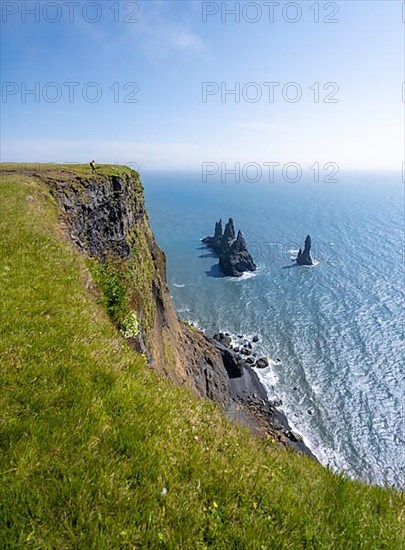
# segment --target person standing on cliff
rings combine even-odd
[[[95,174],[96,172],[96,168],[95,161],[93,160],[90,162],[90,166],[92,170],[92,173]]]

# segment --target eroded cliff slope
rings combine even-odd
[[[105,291],[107,309],[118,326],[122,328],[128,318],[136,319],[138,333],[130,338],[132,345],[147,355],[153,368],[161,372],[177,383],[191,388],[201,395],[222,404],[226,407],[229,401],[229,379],[219,351],[198,331],[179,320],[172,304],[166,280],[166,260],[153,235],[145,207],[143,189],[138,173],[128,168],[118,167],[112,170],[99,168],[99,173],[92,175],[83,168],[81,173],[76,170],[55,170],[51,168],[32,173],[47,184],[60,207],[67,234],[79,249],[90,258],[90,268],[100,287]]]

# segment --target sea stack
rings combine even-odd
[[[311,244],[311,238],[308,234],[305,240],[304,251],[300,248],[296,259],[296,263],[299,265],[311,266],[315,264],[314,263],[310,254]]]
[[[203,239],[202,238],[202,242],[211,248],[219,254],[220,252],[221,247],[221,243],[223,238],[222,219],[219,220],[219,221],[215,223],[214,236],[212,237],[207,237]]]
[[[255,271],[256,269],[253,259],[248,250],[246,242],[240,229],[235,239],[235,231],[233,219],[230,217],[222,235],[222,222],[221,220],[215,224],[214,236],[202,239],[202,242],[214,250],[219,256],[219,265],[224,275],[235,277],[240,277],[245,271]]]
[[[223,252],[228,250],[231,246],[235,238],[235,234],[234,223],[232,218],[229,218],[228,223],[226,224],[223,236],[221,243],[221,248],[220,252]]]

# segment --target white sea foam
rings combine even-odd
[[[319,394],[321,393],[321,389],[320,385],[314,384],[312,385],[312,389],[315,395]]]
[[[181,284],[173,283],[173,286],[177,288],[181,288],[185,287],[185,284]]]
[[[304,267],[311,268],[316,267],[320,262],[316,260],[313,260],[313,264],[311,265],[303,265],[299,267]]]
[[[288,418],[289,425],[294,432],[301,436],[304,443],[324,466],[331,468],[334,472],[343,471],[350,475],[349,467],[347,462],[344,458],[343,455],[335,450],[330,449],[323,445],[321,440],[317,437],[315,432],[313,432],[309,429],[298,428],[293,419],[294,415],[289,415]]]
[[[235,282],[236,283],[250,279],[254,278],[258,275],[257,271],[255,272],[245,272],[239,277],[230,277],[226,278],[231,282]]]
[[[303,412],[302,408],[296,409],[292,407],[288,396],[278,392],[277,386],[279,379],[277,373],[274,369],[275,366],[280,366],[280,362],[275,361],[270,359],[269,367],[262,369],[253,368],[265,390],[269,401],[282,399],[283,405],[280,409],[287,417],[291,429],[301,437],[304,443],[324,466],[329,467],[334,471],[344,471],[350,476],[349,465],[342,454],[330,448],[324,444],[315,430],[311,430],[310,424],[303,419]],[[297,414],[300,418],[299,425],[295,423],[294,419]]]
[[[268,397],[269,401],[279,400],[279,396],[276,391],[275,387],[276,387],[278,381],[278,377],[274,369],[276,362],[270,359],[269,362],[269,366],[265,368],[257,368],[253,367],[253,369],[256,373],[261,383],[265,390]]]
[[[290,257],[291,260],[296,260],[299,250],[297,249],[289,249],[288,252],[291,256]],[[303,267],[314,267],[319,264],[319,261],[315,260],[313,260],[313,265],[309,266],[300,266]]]

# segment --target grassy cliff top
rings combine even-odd
[[[167,548],[262,548],[399,549],[404,541],[404,497],[392,490],[373,487],[331,473],[314,461],[274,446],[272,441],[255,441],[247,432],[226,421],[217,406],[197,398],[150,371],[143,357],[135,355],[115,330],[98,301],[83,258],[61,236],[57,209],[46,186],[37,178],[5,164],[0,185],[0,343],[1,409],[0,436],[0,546],[6,548],[76,549]],[[88,170],[81,167],[48,165],[54,170]],[[106,176],[118,173],[116,166],[101,167]]]
[[[86,178],[92,176],[92,170],[89,163],[85,164],[73,163],[66,164],[48,163],[0,163],[0,175],[4,176],[9,173],[16,175],[26,176],[33,173],[45,176],[54,172],[69,172],[75,175]],[[119,176],[130,175],[139,177],[139,173],[129,166],[123,165],[101,164],[96,164],[96,174],[104,176]]]

